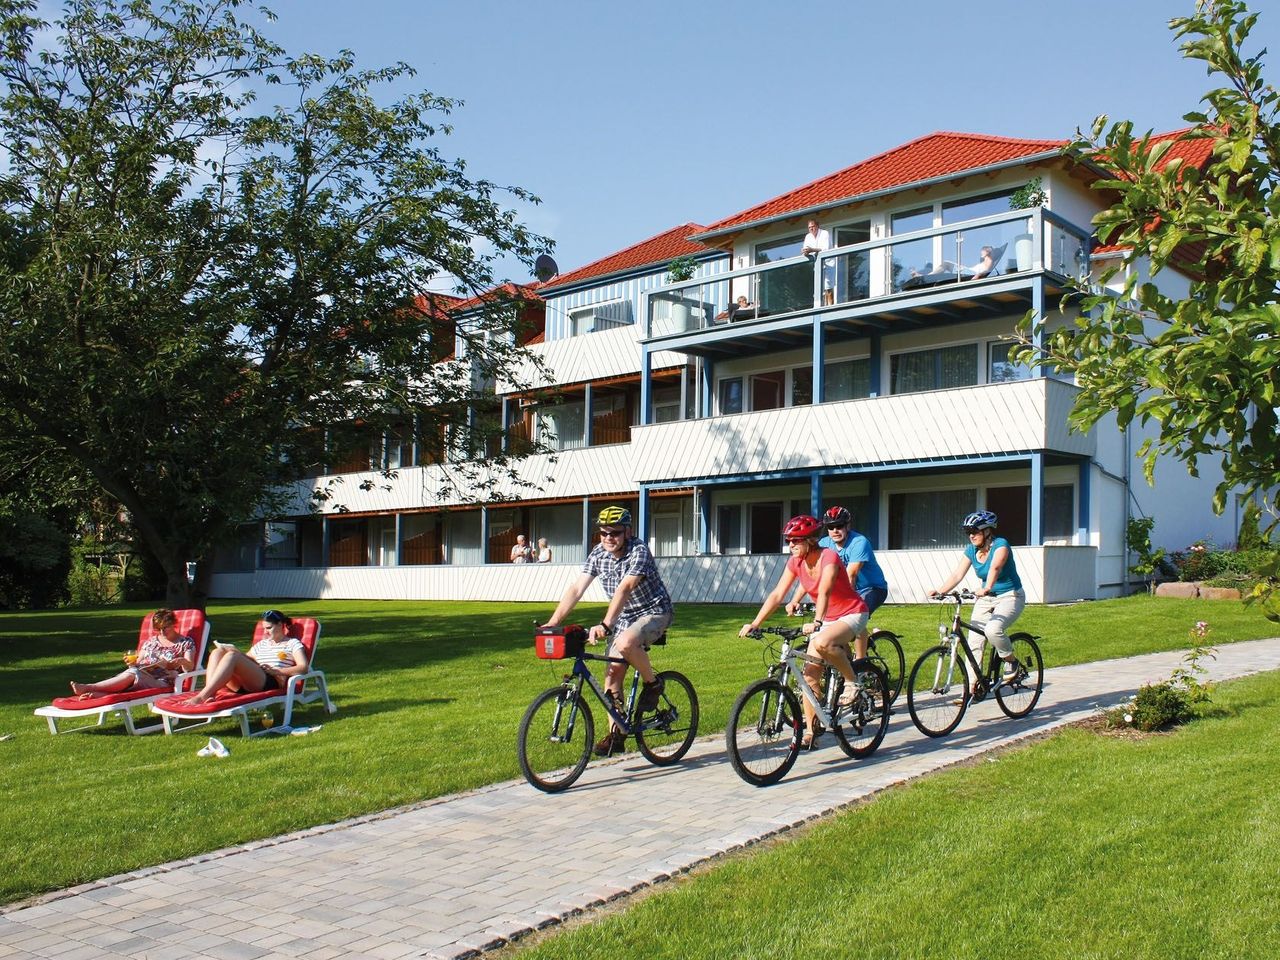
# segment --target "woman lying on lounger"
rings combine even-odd
[[[195,666],[196,644],[190,637],[178,635],[176,614],[171,609],[159,609],[151,616],[151,626],[157,635],[143,643],[140,651],[125,653],[124,658],[128,668],[109,679],[95,683],[70,683],[73,694],[85,699],[104,694],[118,693],[132,689],[172,689],[175,679],[179,673],[193,670]]]
[[[262,615],[263,639],[253,645],[248,655],[228,644],[217,644],[210,655],[204,687],[187,701],[192,704],[202,703],[214,697],[224,688],[241,692],[259,692],[285,688],[288,678],[308,672],[307,652],[300,641],[286,636],[286,629],[292,620],[279,611],[269,610]]]

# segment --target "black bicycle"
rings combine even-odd
[[[947,735],[959,724],[971,701],[980,702],[992,691],[1000,708],[1010,719],[1026,716],[1038,702],[1043,686],[1043,661],[1036,637],[1024,632],[1009,635],[1017,664],[1006,663],[992,647],[985,674],[965,640],[963,630],[975,631],[985,637],[982,628],[961,618],[962,603],[976,599],[969,590],[939,595],[936,600],[955,603],[949,624],[945,619],[939,625],[940,643],[926,650],[914,664],[907,685],[907,702],[912,721],[921,732],[931,737]],[[970,671],[977,681],[969,684]]]
[[[883,740],[889,719],[887,682],[882,670],[868,659],[852,660],[855,687],[846,697],[845,682],[839,671],[824,660],[810,655],[804,650],[809,638],[803,637],[801,629],[772,627],[751,632],[758,640],[768,633],[781,638],[781,643],[766,645],[767,677],[745,687],[730,710],[725,742],[734,770],[747,782],[760,787],[780,781],[796,762],[805,726],[797,689],[813,708],[816,720],[834,731],[840,746],[849,758],[859,759],[871,756]],[[802,664],[817,663],[824,667],[821,697],[815,695],[804,676]]]
[[[905,676],[905,659],[899,636],[888,630],[877,628],[870,631],[866,656],[885,673],[889,691],[889,705],[893,704],[900,694]],[[801,602],[796,615],[811,616],[816,608],[812,600]]]
[[[588,763],[595,740],[595,722],[583,688],[592,691],[609,719],[627,736],[634,736],[641,754],[652,764],[663,766],[676,763],[686,754],[696,737],[699,715],[698,699],[690,681],[676,670],[657,673],[664,686],[655,710],[639,710],[639,673],[634,671],[626,703],[617,703],[592,673],[585,662],[625,663],[625,659],[585,653],[586,631],[580,627],[569,627],[557,633],[549,631],[535,638],[539,658],[554,660],[573,658],[573,668],[559,683],[535,697],[519,724],[517,750],[520,767],[529,784],[549,793],[564,790],[576,782]],[[665,645],[665,634],[654,645]]]

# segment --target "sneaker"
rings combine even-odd
[[[638,708],[642,713],[654,710],[658,705],[664,689],[664,680],[658,676],[652,683],[646,682],[642,685],[642,689],[638,702]]]
[[[229,756],[229,751],[220,741],[215,738],[210,738],[208,744],[196,752],[198,756],[213,756],[223,758]]]
[[[607,757],[615,753],[624,752],[626,736],[619,730],[610,730],[594,747],[595,756]]]

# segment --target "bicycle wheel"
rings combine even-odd
[[[524,714],[519,726],[517,748],[519,764],[524,775],[531,785],[546,792],[555,792],[568,788],[581,775],[589,759],[594,740],[594,721],[588,705],[579,692],[561,685],[551,688],[538,695]]]
[[[890,706],[896,700],[901,691],[905,675],[905,659],[902,647],[896,634],[886,630],[876,630],[871,633],[868,648],[868,657],[885,673],[888,689]]]
[[[939,644],[925,651],[913,666],[907,685],[907,702],[912,721],[921,732],[930,737],[940,737],[952,731],[961,720],[969,702],[967,670],[963,652],[957,649],[953,659],[950,644]]]
[[[860,759],[868,757],[878,748],[886,733],[889,719],[889,692],[886,677],[878,665],[855,669],[856,696],[847,711],[843,711],[834,731],[842,749],[849,758]]]
[[[676,763],[687,753],[696,736],[699,717],[698,700],[692,684],[684,675],[674,671],[664,671],[657,674],[664,682],[664,689],[654,715],[645,719],[636,731],[636,739],[639,750],[648,761],[656,765],[667,765]]]
[[[996,699],[1002,711],[1011,718],[1019,718],[1025,716],[1034,708],[1041,694],[1043,683],[1043,664],[1040,650],[1030,635],[1023,633],[1010,635],[1010,640],[1019,665],[1018,678],[1011,682],[1002,682],[995,689]]]
[[[794,693],[774,679],[763,679],[752,684],[742,691],[730,711],[726,733],[726,746],[732,766],[743,780],[757,786],[769,785],[782,779],[794,764],[798,754],[803,722],[799,701]]]

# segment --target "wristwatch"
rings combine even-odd
[[[603,621],[601,621],[598,625],[602,628],[606,636],[611,636],[613,633],[613,627],[612,627]]]

